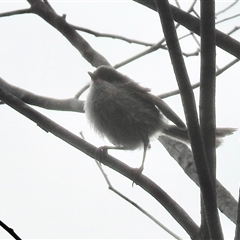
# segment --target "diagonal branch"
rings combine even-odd
[[[5,81],[0,77],[0,86],[24,102],[33,105],[47,109],[55,110],[68,111],[80,112],[84,112],[84,101],[82,101],[76,98],[62,99],[58,99],[41,96],[28,91],[12,85],[8,83]]]
[[[98,160],[105,165],[115,170],[133,181],[155,198],[159,203],[163,205],[166,209],[174,218],[185,230],[191,237],[192,239],[196,239],[197,233],[198,235],[199,228],[196,224],[184,210],[165,192],[157,185],[151,180],[142,174],[136,177],[136,170],[128,166],[117,159],[111,156],[107,153],[100,157],[98,155],[98,149],[92,145],[81,138],[70,132],[66,129],[57,124],[37,111],[33,109],[20,100],[15,97],[11,94],[2,88],[0,88],[0,99],[8,105],[25,116],[31,120],[35,122],[43,129],[47,132],[50,132],[54,135],[91,157]]]
[[[230,62],[225,66],[220,69],[217,70],[216,75],[217,76],[221,74],[235,64],[239,62],[239,59],[234,59],[234,60]],[[175,89],[177,90],[173,90],[169,92],[167,92],[159,95],[157,96],[163,99],[171,96],[172,96],[176,95],[180,93],[179,89]],[[200,86],[200,82],[198,82],[196,83],[191,85],[192,89],[194,89]]]
[[[183,240],[181,238],[172,231],[165,226],[150,214],[136,203],[117,190],[118,189],[114,188],[109,179],[107,175],[103,169],[101,164],[96,160],[96,163],[102,174],[108,186],[109,190],[113,191],[113,192],[126,201],[131,204],[141,212],[144,214],[159,226],[165,231],[171,235],[175,238],[179,240]]]
[[[9,227],[4,223],[0,220],[0,226],[8,232],[13,238],[17,240],[21,240],[21,238],[15,233],[13,229]]]
[[[77,32],[71,25],[67,23],[64,16],[62,17],[58,15],[46,4],[39,0],[28,0],[31,6],[32,12],[38,15],[55,28],[67,38],[68,40],[81,54],[91,65],[97,67],[103,65],[110,65],[108,61],[100,54],[90,46],[90,45],[84,38],[80,36]]]
[[[181,167],[188,176],[199,186],[199,180],[197,175],[192,152],[187,145],[176,140],[163,135],[158,138],[158,139],[161,143],[166,149],[173,158]],[[237,220],[237,212],[238,204],[237,202],[228,190],[217,180],[216,183],[217,202],[219,210],[229,218],[232,222],[236,224]]]
[[[210,170],[209,170],[205,151],[200,129],[194,96],[190,83],[186,68],[181,51],[173,20],[171,11],[170,6],[167,0],[160,0],[162,1],[155,0],[156,5],[162,25],[162,27],[166,40],[171,60],[178,84],[185,112],[186,120],[188,128],[190,140],[199,179],[200,187],[201,192],[203,197],[204,207],[206,213],[208,228],[212,239],[222,239],[222,233],[220,227],[219,219],[217,209],[216,198],[214,192],[214,186],[211,177]]]
[[[22,9],[8,12],[0,13],[0,17],[6,17],[10,16],[23,14],[30,13],[31,13],[31,8],[26,8],[28,9]]]
[[[122,40],[129,43],[133,43],[146,46],[151,46],[155,44],[153,43],[149,43],[133,39],[128,38],[120,35],[106,33],[102,33],[82,27],[71,24],[72,27],[77,30],[91,34],[95,36],[96,37],[104,37],[111,38],[115,39]]]
[[[200,21],[199,19],[184,11],[172,5],[170,5],[171,10],[174,20],[191,31],[195,33],[200,36]],[[231,37],[218,30],[215,30],[216,38],[216,45],[224,50],[229,53],[238,58],[240,58],[240,42]],[[155,11],[156,11],[156,6],[154,0],[132,0],[139,3]]]

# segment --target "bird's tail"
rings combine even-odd
[[[188,132],[186,129],[182,129],[176,126],[172,125],[168,125],[165,129],[162,130],[162,133],[170,137],[177,139],[186,143],[188,143],[190,142]],[[233,134],[237,129],[238,128],[217,128],[216,131],[216,147],[220,146],[223,141],[222,137],[223,138],[226,136]]]

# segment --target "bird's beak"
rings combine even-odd
[[[90,74],[91,79],[93,79],[93,73],[92,72],[88,72],[89,76]]]

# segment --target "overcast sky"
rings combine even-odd
[[[44,131],[35,124],[6,105],[1,105],[0,132],[0,219],[14,229],[21,238],[147,238],[172,239],[172,237],[131,205],[110,191],[94,160],[52,135]],[[71,98],[90,80],[87,72],[94,69],[62,35],[35,14],[25,14],[0,19],[0,76],[8,82],[37,94],[49,97],[62,98]],[[73,24],[101,32],[116,34],[156,44],[163,37],[158,14],[132,1],[82,1],[49,1],[59,15],[66,14],[67,21]],[[200,212],[199,189],[186,175],[158,141],[153,141],[148,152],[144,173],[158,184],[187,211],[196,222],[200,224]],[[152,88],[154,93],[161,94],[177,88],[176,82],[167,51],[160,50],[118,69],[144,86]],[[237,64],[217,78],[217,125],[223,127],[239,127],[240,114],[239,105],[240,100],[239,89],[239,64]],[[182,238],[188,238],[186,233],[162,206],[140,188],[124,177],[108,168],[103,167],[114,186],[146,210]],[[217,150],[217,177],[237,200],[240,174],[239,132],[226,139],[222,147]],[[145,49],[145,47],[116,40],[91,36],[91,35],[79,32],[85,39],[113,65],[121,62]],[[85,138],[97,146],[105,145],[107,141],[100,139],[89,127],[84,114],[36,109],[74,133],[78,134],[83,131]],[[110,151],[112,155],[132,166],[140,167],[142,150],[134,151]],[[192,83],[199,82],[199,57],[189,57],[185,59]],[[27,1],[0,1],[0,11],[3,12],[28,7]],[[234,225],[224,216],[220,214],[226,239],[234,239]],[[179,95],[165,100],[183,120],[184,116]],[[217,64],[220,69],[235,58],[217,48]],[[221,31],[228,32],[239,25],[239,17],[217,26]],[[196,50],[196,45],[189,38],[181,42],[183,48],[188,54]],[[219,16],[216,20],[239,13],[239,2],[234,8]],[[223,9],[229,1],[216,1],[217,10]],[[179,1],[184,10],[190,5],[191,1]],[[0,227],[0,238],[8,238],[8,234]],[[240,32],[236,32],[233,37],[240,40]],[[198,89],[194,91],[198,106]],[[188,33],[184,29],[180,29],[179,34]]]

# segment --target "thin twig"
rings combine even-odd
[[[232,66],[238,62],[239,62],[239,59],[236,58],[225,66],[220,69],[216,72],[216,76],[220,75],[221,74]],[[179,89],[174,90],[166,93],[164,93],[157,96],[160,97],[162,99],[176,95],[180,93]],[[200,82],[196,83],[191,85],[192,89],[194,89],[200,86]]]
[[[178,1],[179,0],[175,0],[176,6],[181,9],[181,7]]]
[[[145,50],[142,52],[130,58],[123,61],[122,62],[115,65],[113,67],[117,69],[118,68],[123,66],[141,57],[151,53],[159,49],[159,48],[166,49],[166,46],[162,45],[165,40],[166,39],[162,39],[161,41],[155,44],[151,47],[146,50]]]
[[[10,16],[23,14],[30,13],[31,13],[32,9],[31,11],[31,8],[26,8],[28,9],[22,9],[8,12],[2,13],[0,13],[0,17],[6,17]]]
[[[191,34],[192,37],[199,47],[200,47],[200,43],[196,36],[192,31]],[[199,50],[200,52],[200,49]]]
[[[179,240],[183,240],[181,238],[174,233],[169,229],[166,227],[150,214],[133,201],[131,200],[120,192],[114,188],[110,181],[101,164],[99,161],[95,160],[95,162],[97,165],[105,180],[108,186],[109,190],[113,191],[115,193],[122,198],[131,204],[148,217],[159,226],[164,230],[174,237]],[[81,137],[85,140],[85,138],[83,134],[83,132],[80,132]]]
[[[234,27],[231,31],[226,34],[229,35],[230,35],[240,29],[240,26],[235,26],[237,27]]]
[[[165,231],[175,238],[179,240],[183,240],[182,239],[168,228],[165,226],[150,214],[136,203],[117,190],[114,188],[109,179],[107,175],[103,169],[101,163],[99,163],[96,159],[95,161],[103,176],[109,188],[109,190],[113,191],[116,194],[131,204],[138,209],[138,210],[144,214],[159,226]]]
[[[76,93],[74,98],[79,99],[82,94],[90,87],[90,83],[87,84],[79,90],[80,91]]]
[[[159,43],[154,44],[149,48],[148,49],[143,51],[144,52],[139,53],[136,55],[119,63],[114,65],[113,67],[117,69],[118,68],[123,66],[137,59],[153,52],[161,48],[166,50],[167,49],[166,45],[162,44],[165,42],[165,38],[164,38],[158,42]],[[198,0],[194,0],[193,4],[192,4],[187,12],[188,13],[192,12],[195,9],[193,8],[197,1]],[[195,51],[193,54],[182,53],[187,57],[191,56],[195,56],[197,55]],[[175,26],[175,29],[179,28],[181,26],[178,22]]]
[[[234,15],[230,17],[225,18],[221,20],[220,20],[217,22],[215,23],[217,24],[230,20],[237,17],[240,17],[240,14],[235,14],[237,15]]]
[[[222,10],[216,13],[215,12],[215,16],[217,16],[223,13],[231,8],[236,4],[237,4],[239,0],[235,0],[235,2],[231,4]]]
[[[102,33],[92,30],[82,27],[71,24],[72,27],[77,30],[91,34],[97,37],[103,37],[117,39],[125,41],[129,43],[133,43],[146,46],[151,46],[155,44],[153,43],[149,43],[142,41],[137,40],[128,38],[120,35],[106,33]]]

